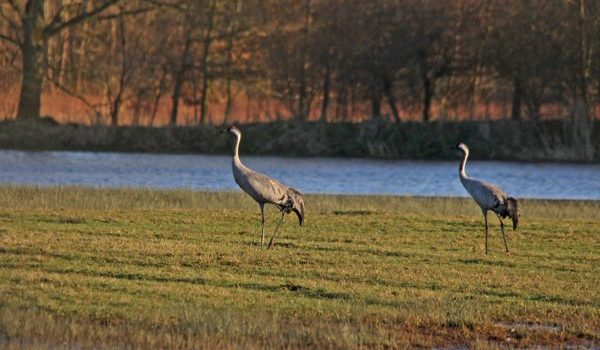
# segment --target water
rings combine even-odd
[[[175,188],[211,190],[237,190],[231,171],[231,158],[227,156],[135,154],[79,152],[40,152],[0,151],[0,184],[27,184],[47,186],[58,185],[75,185],[99,187],[130,187]],[[246,165],[276,178],[307,193],[350,194],[379,194],[429,196],[468,196],[458,178],[459,155],[455,161],[395,161],[360,159],[251,157],[246,155],[243,160]],[[544,163],[499,162],[493,161],[470,161],[466,169],[470,176],[501,185],[507,192],[521,198],[584,199],[600,200],[600,165]]]

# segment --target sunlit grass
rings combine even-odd
[[[85,187],[64,186],[60,187],[35,187],[6,185],[0,187],[0,207],[18,209],[92,209],[96,210],[115,209],[198,209],[251,211],[254,215],[259,207],[244,194],[238,191],[209,192],[186,190],[124,189],[96,189]],[[306,200],[309,204],[307,210],[311,213],[323,214],[341,212],[348,214],[367,214],[371,212],[386,212],[404,215],[422,215],[435,216],[458,215],[481,215],[480,211],[470,198],[409,197],[387,196],[319,195],[307,195]],[[524,206],[524,221],[528,218],[545,219],[600,219],[600,201],[559,200],[535,200],[521,199]]]
[[[321,348],[431,346],[465,346],[483,348],[518,345],[598,344],[600,329],[600,225],[599,202],[525,200],[520,231],[508,233],[511,256],[504,255],[498,224],[491,220],[490,255],[483,254],[483,222],[479,210],[470,199],[345,196],[307,196],[307,217],[304,227],[298,227],[296,217],[287,217],[273,251],[261,251],[258,244],[260,215],[257,205],[241,193],[67,188],[0,187],[0,347],[73,346],[85,348],[104,346],[183,348],[222,348],[305,347]],[[278,218],[274,208],[267,209],[269,233]]]

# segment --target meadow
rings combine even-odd
[[[0,347],[9,349],[48,348],[375,348],[432,347],[485,349],[511,347],[600,346],[600,201],[561,201],[523,200],[524,211],[518,232],[506,231],[511,255],[504,254],[498,221],[490,216],[490,254],[484,255],[483,219],[472,199],[308,195],[305,226],[299,227],[295,216],[287,216],[273,250],[260,251],[260,213],[257,205],[242,193],[171,190],[56,188],[1,186],[0,190]],[[279,214],[271,206],[267,210],[267,232],[272,232]]]

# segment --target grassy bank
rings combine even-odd
[[[363,123],[320,123],[278,122],[266,124],[249,124],[242,126],[244,137],[242,148],[244,154],[292,156],[367,157],[414,159],[456,159],[456,152],[448,148],[461,140],[471,147],[473,159],[578,161],[591,162],[600,161],[600,122],[575,130],[570,122],[556,121],[526,121],[522,122],[502,121],[410,123],[397,124],[374,120]],[[0,148],[7,149],[40,150],[75,150],[222,154],[229,153],[230,148],[227,137],[218,133],[223,127],[204,126],[198,127],[169,127],[165,128],[59,125],[46,120],[41,122],[9,121],[0,123]]]
[[[0,187],[0,348],[62,347],[91,348],[120,346],[138,348],[317,348],[450,347],[491,348],[513,346],[600,345],[600,296],[596,290],[600,282],[600,202],[525,200],[521,231],[508,234],[512,256],[504,255],[497,225],[492,226],[489,255],[483,254],[483,222],[475,205],[469,199],[329,196],[307,196],[307,222],[301,229],[291,217],[287,219],[274,250],[266,252],[258,249],[259,215],[257,205],[240,193],[62,188]],[[267,210],[269,232],[273,229],[277,215],[272,207]]]

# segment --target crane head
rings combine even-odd
[[[241,136],[241,131],[235,126],[231,126],[226,129],[221,131],[221,133],[225,133],[226,132],[236,136]]]
[[[518,225],[519,219],[521,215],[521,207],[520,203],[516,198],[512,197],[507,197],[507,200],[506,200],[508,215],[511,219],[513,223],[513,230],[516,230]]]
[[[292,206],[291,210],[294,211],[297,216],[299,220],[299,224],[301,227],[304,221],[304,202],[302,194],[297,190],[293,188],[289,188],[288,193],[289,196],[292,201]]]
[[[464,153],[467,154],[469,153],[469,149],[468,149],[467,145],[461,142],[456,145],[456,148],[460,150]]]

